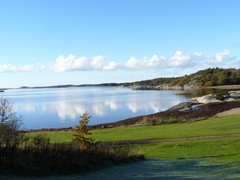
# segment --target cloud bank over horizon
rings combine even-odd
[[[132,56],[128,60],[124,62],[115,60],[109,61],[103,56],[100,55],[92,57],[86,57],[84,56],[78,57],[72,54],[65,57],[62,55],[58,56],[54,62],[50,62],[47,64],[28,65],[20,66],[15,66],[8,64],[0,65],[0,73],[11,72],[11,73],[20,72],[34,72],[34,67],[38,67],[41,72],[47,70],[54,72],[60,73],[74,71],[116,71],[120,70],[129,71],[156,71],[154,72],[161,71],[175,70],[190,71],[188,70],[196,71],[202,69],[217,67],[230,68],[239,68],[240,59],[236,57],[231,55],[230,51],[226,49],[211,56],[207,56],[200,52],[189,53],[185,53],[179,50],[174,53],[171,57],[159,56],[155,54],[150,57],[146,57],[140,58]]]
[[[156,54],[149,58],[146,57],[140,58],[132,56],[124,63],[115,60],[106,62],[106,58],[102,56],[97,56],[88,58],[83,56],[79,57],[72,55],[65,57],[61,54],[55,61],[55,62],[50,65],[50,69],[55,72],[81,71],[115,71],[119,70],[138,71],[160,71],[164,69],[187,69],[191,68],[196,69],[202,69],[210,67],[223,67],[228,68],[233,67],[240,68],[235,66],[240,63],[240,59],[230,55],[230,50],[225,50],[221,52],[218,52],[214,55],[210,56],[206,56],[202,53],[198,52],[192,53],[184,53],[181,51],[176,51],[174,55],[170,57],[160,56],[156,55]]]

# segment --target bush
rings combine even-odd
[[[226,90],[217,90],[215,93],[215,98],[218,100],[223,101],[229,97],[228,91]]]
[[[36,135],[38,136],[33,137],[32,141],[33,145],[37,146],[41,146],[50,144],[50,139],[45,137],[41,135]]]

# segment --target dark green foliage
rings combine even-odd
[[[229,85],[233,85],[240,84],[240,79],[239,72],[240,74],[240,69],[236,69],[232,68],[230,69],[214,68],[210,68],[208,69],[199,71],[196,73],[189,75],[186,77],[181,77],[181,79],[186,79],[187,77],[187,81],[191,82],[194,78],[200,86],[214,86]]]
[[[32,140],[33,145],[39,146],[40,144],[40,146],[49,144],[50,143],[50,139],[45,137],[41,135],[36,135],[38,136],[35,136]]]
[[[144,158],[144,157],[133,152],[131,147],[115,147],[104,145],[98,147],[96,146],[89,149],[81,149],[78,145],[70,144],[49,144],[43,146],[41,145],[37,146],[33,145],[29,145],[21,147],[16,147],[16,146],[0,148],[0,173],[5,174],[25,175],[36,176],[61,174],[80,173],[88,172],[90,171],[125,162],[130,162],[135,160]]]
[[[229,97],[228,91],[224,90],[218,90],[214,93],[217,100],[223,101]]]
[[[198,71],[198,72],[180,77],[162,78],[158,78],[150,80],[140,81],[133,83],[134,85],[139,86],[145,87],[150,86],[157,86],[161,85],[166,84],[170,86],[180,86],[189,85],[193,84],[199,86],[210,86],[231,85],[236,85],[240,84],[240,69],[236,69],[232,68],[228,69],[216,68],[207,68],[209,69]]]
[[[138,81],[134,83],[134,85],[139,86],[156,86],[164,84],[170,84],[178,79],[179,78],[157,78],[155,79],[142,81]]]

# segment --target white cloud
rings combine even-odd
[[[170,58],[168,62],[169,62],[169,66],[174,67],[187,67],[194,66],[199,63],[199,61],[203,60],[205,58],[202,53],[185,54],[184,53],[180,51],[176,51],[176,53]]]
[[[81,70],[100,70],[102,69],[104,64],[103,65],[104,57],[102,56],[98,56],[90,58],[85,57],[83,56],[78,58],[73,55],[69,55],[69,56],[65,58],[63,55],[60,55],[53,64],[51,68],[53,71],[58,72],[72,71]]]
[[[33,65],[29,65],[21,66],[19,67],[8,64],[2,64],[4,65],[0,65],[0,72],[29,72],[33,71],[34,66]]]
[[[181,51],[177,51],[171,59],[170,57],[170,66],[175,66],[173,67],[178,66],[182,66],[184,64],[188,63],[191,59],[192,58],[188,55],[184,55]]]
[[[126,66],[127,68],[132,69],[138,69],[142,67],[143,63],[144,62],[140,62],[142,61],[137,59],[138,58],[132,57],[127,61]]]
[[[158,67],[162,65],[164,65],[164,63],[166,59],[164,56],[162,56],[158,57],[157,55],[153,55],[150,59],[146,61],[146,65],[149,67],[153,68]]]
[[[102,56],[95,56],[97,57],[93,57],[91,63],[91,67],[93,67],[95,69],[101,69],[103,66],[104,57]]]
[[[157,55],[153,55],[152,57],[148,59],[149,58],[137,59],[136,57],[132,57],[125,63],[125,67],[126,69],[135,70],[153,70],[158,69],[163,66],[164,66],[166,58],[163,56],[158,57]]]
[[[129,58],[126,62],[118,61],[111,61],[105,62],[105,57],[101,56],[90,57],[92,58],[82,56],[78,58],[73,55],[70,55],[66,57],[60,55],[51,66],[51,69],[56,72],[77,71],[113,71],[123,69],[130,71],[147,71],[162,72],[166,72],[170,71],[175,75],[179,75],[179,73],[191,73],[198,70],[203,69],[210,67],[236,67],[238,62],[237,58],[230,56],[230,51],[226,50],[219,52],[212,56],[205,56],[202,52],[185,53],[179,50],[169,57],[154,55],[148,59],[147,57],[139,58],[133,56]]]
[[[161,56],[154,55],[150,58],[146,58],[146,57],[142,59],[138,59],[134,57],[131,57],[125,64],[125,68],[131,70],[163,70],[174,68],[184,68],[194,66],[199,63],[205,58],[202,53],[200,53],[184,54],[184,53],[180,51],[176,51],[176,52],[172,57],[168,58]]]
[[[117,69],[119,64],[119,63],[116,62],[116,61],[113,61],[109,62],[105,67],[104,65],[103,70],[108,71],[112,71]]]
[[[229,52],[229,50],[225,50],[222,52],[216,53],[215,56],[209,57],[208,61],[209,63],[213,63],[216,64],[221,63],[225,60],[229,59],[230,50]]]

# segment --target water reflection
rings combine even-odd
[[[62,101],[51,104],[46,105],[42,104],[40,110],[39,107],[38,109],[36,104],[30,104],[18,105],[18,104],[14,106],[17,112],[21,111],[19,112],[36,113],[38,110],[40,113],[51,112],[56,112],[59,118],[63,120],[70,119],[76,119],[81,114],[87,111],[91,114],[102,117],[106,115],[109,111],[116,111],[126,106],[132,113],[136,113],[140,111],[149,112],[149,111],[155,113],[166,109],[167,108],[172,106],[181,102],[182,101],[178,101],[174,100],[176,101],[172,101],[162,102],[161,101],[155,102],[150,102],[140,103],[136,101],[135,102],[131,101],[126,102],[126,105],[124,105],[115,101],[107,102],[103,103],[99,102],[92,103],[91,105],[86,103],[71,103]]]
[[[23,114],[24,118],[24,123],[26,128],[38,128],[61,127],[67,127],[72,126],[77,123],[80,115],[86,111],[88,111],[91,116],[90,124],[94,124],[105,123],[125,119],[130,117],[153,113],[165,110],[187,99],[182,96],[177,96],[174,91],[132,91],[131,89],[121,88],[96,88],[92,88],[58,89],[54,89],[47,93],[45,89],[39,90],[25,90],[25,93],[16,90],[4,95],[11,99],[17,112]]]

